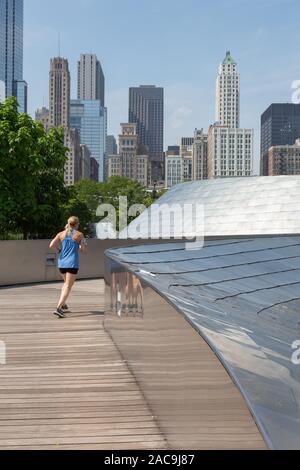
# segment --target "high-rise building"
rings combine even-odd
[[[200,130],[196,129],[195,130],[193,149],[193,181],[203,180],[208,178],[208,170],[207,166],[208,152],[208,136],[204,133],[203,129]]]
[[[237,70],[237,64],[233,59],[230,52],[228,51],[224,60],[220,65],[217,79],[216,94],[216,120],[220,125],[229,127],[233,129],[235,128],[239,128],[240,124],[240,76]]]
[[[81,149],[81,175],[82,179],[90,179],[91,177],[91,153],[89,149],[86,145],[82,144],[80,145]]]
[[[291,175],[300,175],[300,139],[297,139],[294,145],[287,145],[273,146],[269,149],[268,176]]]
[[[122,176],[138,182],[145,187],[148,186],[150,178],[150,171],[149,156],[145,154],[146,147],[139,144],[139,137],[137,134],[137,125],[134,123],[121,124],[121,133],[119,137],[119,155],[108,155],[108,177],[117,176]]]
[[[254,133],[253,129],[232,129],[225,126],[214,125],[209,127],[208,140],[208,178],[227,177],[232,177],[253,176],[253,137]]]
[[[92,100],[99,100],[102,107],[105,107],[105,79],[101,64],[96,55],[94,54],[81,54],[78,64],[78,99],[81,100],[91,101]]]
[[[181,181],[183,182],[187,182],[192,181],[193,169],[193,148],[194,138],[187,137],[183,137],[181,140],[180,152],[181,162]]]
[[[137,126],[137,132],[140,144],[148,147],[152,170],[152,181],[162,179],[163,169],[164,130],[164,89],[152,85],[150,86],[131,87],[129,91],[129,123],[135,123]]]
[[[60,57],[52,58],[50,62],[49,87],[49,127],[59,127],[70,128],[70,86],[71,82],[69,69],[68,60]]]
[[[44,126],[46,130],[49,128],[49,109],[43,106],[42,108],[38,108],[35,113],[35,120],[40,122],[43,123]]]
[[[0,98],[3,102],[3,97],[15,96],[18,100],[20,112],[27,112],[27,84],[23,79],[23,33],[24,11],[24,0],[0,0],[0,89]]]
[[[167,189],[171,189],[174,186],[182,182],[183,164],[182,159],[180,155],[169,155],[171,156],[166,156],[165,161],[165,185]]]
[[[269,149],[273,146],[277,146],[294,145],[295,141],[300,137],[300,104],[292,104],[286,103],[284,104],[273,104],[262,114],[261,121],[261,175],[266,176],[270,174],[268,169],[269,155]]]
[[[82,178],[82,150],[80,144],[80,134],[77,128],[70,128],[70,97],[71,83],[68,60],[60,57],[57,57],[50,60],[49,87],[49,114],[47,119],[46,114],[47,110],[42,108],[42,119],[48,126],[48,128],[58,127],[62,127],[64,131],[64,144],[69,150],[67,154],[67,160],[65,168],[65,184],[68,186],[72,185]]]
[[[253,176],[254,129],[240,129],[240,77],[237,69],[237,65],[228,51],[226,57],[219,68],[217,82],[216,105],[216,116],[217,122],[209,128],[208,139],[208,153],[207,170],[208,178]]]
[[[67,156],[68,157],[65,168],[65,185],[70,186],[82,179],[82,152],[80,144],[80,137],[79,133],[77,129],[73,129],[65,128],[64,131],[65,145],[69,150]]]
[[[104,168],[106,143],[107,125],[107,110],[101,104],[100,100],[71,100],[70,105],[70,126],[78,130],[80,133],[81,144],[87,145],[91,153],[91,157],[96,159],[99,166],[98,181],[104,181]]]
[[[108,178],[109,172],[109,161],[108,156],[117,155],[118,153],[118,148],[116,140],[114,136],[109,134],[106,138],[106,150],[105,155],[104,174],[104,178],[105,182]]]
[[[92,157],[90,159],[91,172],[90,170],[90,179],[94,181],[98,182],[99,178],[99,165],[96,159]]]
[[[107,155],[115,155],[118,153],[118,149],[116,139],[114,136],[115,135],[108,135],[106,139],[106,151]]]

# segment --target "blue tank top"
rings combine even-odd
[[[67,234],[66,238],[62,242],[61,252],[58,263],[58,267],[62,269],[79,269],[79,249],[80,245],[72,237],[77,233],[74,229],[71,234]]]

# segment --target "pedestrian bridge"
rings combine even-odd
[[[0,450],[11,449],[154,449],[166,449],[167,443],[135,379],[103,325],[104,295],[104,284],[102,280],[78,282],[70,299],[74,309],[66,320],[58,320],[51,313],[56,304],[61,284],[57,283],[0,289],[0,340],[6,344],[6,365],[0,365]]]
[[[267,448],[242,397],[223,367],[208,346],[179,314],[177,320],[168,317],[169,313],[167,303],[156,305],[162,309],[165,324],[159,324],[159,332],[153,324],[147,342],[141,334],[138,315],[132,320],[137,323],[128,337],[127,326],[123,329],[122,320],[104,316],[104,282],[99,280],[77,282],[70,300],[72,311],[65,320],[58,320],[51,313],[59,294],[61,283],[42,284],[1,289],[0,339],[6,344],[6,364],[0,365],[0,450],[11,449],[65,450],[70,449],[145,449],[160,450],[174,448],[232,449]],[[151,354],[152,360],[147,363],[135,352],[136,362],[143,370],[143,375],[134,372],[123,356],[124,339],[127,344]],[[122,349],[114,341],[118,334],[122,337]],[[159,366],[168,364],[168,374]],[[114,326],[114,321],[120,321],[120,325]],[[114,335],[108,333],[112,327]],[[199,373],[199,367],[205,375]]]

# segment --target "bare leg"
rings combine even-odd
[[[66,279],[62,289],[61,296],[59,301],[58,308],[61,309],[61,307],[65,305],[70,294],[73,286],[76,280],[77,276],[69,273],[66,274]]]

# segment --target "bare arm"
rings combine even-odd
[[[50,245],[50,249],[52,249],[56,251],[57,252],[59,252],[59,250],[61,242],[61,238],[60,235],[62,234],[58,234],[51,242]]]
[[[72,238],[79,244],[79,249],[80,253],[85,254],[87,254],[88,251],[87,246],[87,242],[83,234],[79,232],[77,232],[79,233]]]
[[[86,239],[84,238],[83,238],[80,245],[80,252],[83,254],[87,254],[88,251]]]

